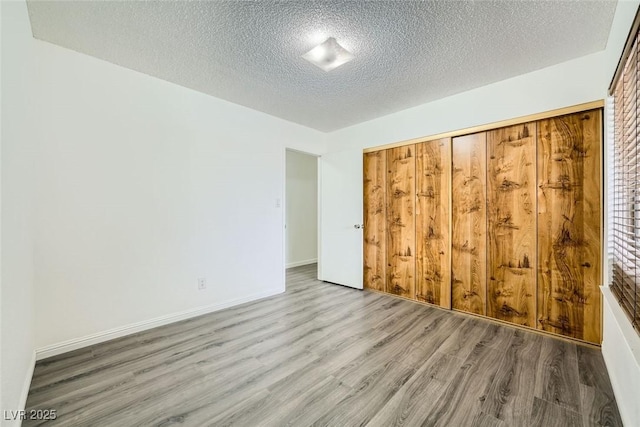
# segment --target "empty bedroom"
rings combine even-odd
[[[0,424],[4,426],[497,426],[640,426],[640,108],[640,17],[638,0],[326,1],[295,0],[121,1],[0,0]]]

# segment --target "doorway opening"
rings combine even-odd
[[[304,269],[317,268],[318,256],[318,156],[290,149],[285,149],[285,269],[299,268]]]

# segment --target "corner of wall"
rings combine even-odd
[[[1,273],[0,277],[2,298],[0,311],[1,367],[1,391],[0,410],[5,411],[19,411],[24,409],[29,391],[35,363],[34,340],[34,255],[33,236],[34,232],[32,196],[35,183],[33,147],[35,142],[33,123],[35,114],[33,101],[34,65],[31,30],[26,3],[22,1],[0,3],[2,51],[1,76],[1,117],[2,127],[1,166],[2,172],[1,199]],[[20,420],[14,420],[3,412],[1,425],[20,425]]]
[[[36,353],[35,349],[32,353],[31,359],[29,363],[29,368],[26,373],[23,386],[22,391],[19,402],[19,410],[26,408],[27,400],[35,368],[36,360]]]

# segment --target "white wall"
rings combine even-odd
[[[312,152],[323,151],[321,133],[67,50],[41,42],[35,42],[40,64],[40,104],[46,111],[39,125],[45,134],[39,149],[37,239],[37,344],[40,348],[183,311],[229,304],[284,291],[283,207],[276,207],[276,199],[284,199],[284,146]],[[209,287],[202,292],[197,289],[197,277],[206,277]]]
[[[317,262],[318,208],[318,180],[317,157],[291,150],[287,150],[286,155],[286,262],[287,268]]]
[[[1,212],[1,265],[0,348],[0,364],[1,392],[0,411],[23,409],[32,373],[34,350],[33,300],[34,284],[33,245],[34,233],[32,212],[34,183],[34,167],[32,154],[35,142],[34,124],[32,113],[35,100],[30,89],[33,79],[34,62],[31,56],[31,46],[28,39],[32,34],[26,16],[26,4],[0,2],[2,43],[1,102]],[[19,425],[19,422],[2,421],[2,425]],[[5,418],[2,411],[0,419]]]
[[[605,81],[604,52],[599,52],[553,66],[425,104],[377,119],[334,132],[330,136],[329,148],[335,151],[349,147],[365,148],[452,131],[591,101],[603,99],[606,92],[602,84],[594,83]]]
[[[22,75],[16,65],[3,63],[3,69],[26,82],[14,89],[15,97],[3,96],[3,102],[15,102],[29,111],[12,109],[29,127],[38,129],[34,150],[15,144],[18,151],[35,156],[35,227],[27,230],[35,238],[35,346],[42,357],[146,327],[284,290],[284,209],[276,206],[276,199],[284,199],[284,147],[316,153],[323,151],[324,134],[31,38],[24,2],[11,6],[10,17],[20,28],[20,34],[12,34],[11,44],[37,66],[35,76]],[[3,148],[3,186],[7,181],[4,175],[19,170],[22,178],[29,171],[6,144]],[[16,190],[14,205],[33,194],[32,188],[20,180],[11,180]],[[27,310],[30,294],[11,301],[15,311]],[[14,216],[16,234],[29,217],[28,213]],[[207,277],[207,290],[197,290],[197,277]],[[3,187],[3,207],[11,202],[12,192]],[[24,313],[16,325],[28,324]],[[12,237],[4,229],[3,244]],[[31,239],[21,239],[17,243],[27,245]],[[29,286],[18,291],[30,293]]]

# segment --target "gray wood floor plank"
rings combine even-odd
[[[580,383],[592,387],[596,387],[602,392],[611,396],[613,396],[613,391],[608,377],[605,363],[601,351],[596,349],[580,346],[576,348],[577,353]]]
[[[334,408],[354,390],[332,377],[328,377],[318,381],[307,389],[299,393],[295,396],[278,399],[279,411],[270,411],[264,421],[254,425],[260,425],[277,427],[284,426],[295,426],[308,425],[310,420],[316,420]]]
[[[445,391],[440,397],[422,425],[446,426],[453,425],[459,426],[471,425],[476,417],[482,412],[481,407],[489,391],[504,353],[481,342],[477,342],[474,348],[460,368],[450,380]],[[506,340],[507,334],[501,338]]]
[[[463,359],[469,356],[478,341],[478,335],[484,333],[489,326],[489,324],[477,318],[469,316],[469,317],[464,318],[462,324],[457,328],[450,331],[450,337],[440,346],[439,351],[446,353],[451,354]]]
[[[506,425],[517,425],[518,421],[530,419],[534,395],[531,391],[535,388],[536,368],[541,349],[542,337],[537,335],[518,330],[515,331],[502,359],[488,394],[482,406],[482,412],[495,418],[504,421]]]
[[[622,425],[622,421],[616,405],[614,397],[594,387],[585,386],[581,384],[580,387],[582,408],[583,408],[582,414],[583,424],[586,426],[617,426]]]
[[[202,425],[217,414],[221,414],[229,408],[254,397],[258,395],[267,395],[267,390],[263,387],[257,386],[253,387],[239,386],[230,378],[237,379],[245,384],[263,373],[265,368],[262,364],[259,368],[249,368],[240,364],[238,369],[228,373],[220,373],[216,371],[207,372],[199,371],[200,376],[189,383],[177,387],[168,386],[173,390],[173,394],[157,396],[153,396],[135,407],[133,411],[119,411],[117,417],[121,425],[168,425],[174,423],[179,423],[185,425]],[[174,398],[178,395],[179,399]]]
[[[37,363],[27,403],[27,409],[57,409],[59,417],[53,421],[26,420],[22,425],[100,426],[237,425],[241,426],[326,425],[354,426],[421,425],[435,426],[622,425],[600,351],[492,323],[475,317],[442,310],[381,294],[351,289],[317,281],[315,264],[287,270],[287,293],[278,295],[63,354]]]
[[[479,413],[472,423],[473,427],[503,427],[516,426],[520,424],[508,424],[503,421],[485,413]]]
[[[41,395],[37,400],[30,396],[27,403],[28,407],[38,410],[43,409],[56,408],[58,417],[57,424],[73,417],[68,414],[76,414],[81,410],[94,404],[101,401],[106,402],[114,396],[117,390],[127,389],[138,386],[135,380],[135,376],[131,373],[127,374],[110,378],[104,381],[97,381],[86,387],[79,389],[62,390],[58,389],[52,390],[52,392]],[[41,425],[36,422],[25,421],[24,425]]]
[[[350,386],[354,387],[368,375],[391,360],[396,361],[411,360],[415,349],[412,345],[428,328],[428,324],[439,318],[447,313],[442,313],[437,310],[433,310],[421,318],[422,323],[419,327],[414,318],[407,315],[413,311],[406,312],[397,323],[393,323],[398,327],[392,330],[386,329],[386,325],[379,329],[389,333],[385,338],[379,341],[366,352],[353,358],[351,362],[334,374],[339,379]]]
[[[428,324],[424,326],[422,331],[419,336],[414,339],[409,350],[403,356],[402,363],[413,365],[419,367],[423,365],[436,351],[440,351],[444,343],[450,339],[450,331],[455,330],[461,325],[464,320],[461,316],[451,316],[443,312],[443,316],[436,317]],[[462,354],[455,354],[460,360],[465,358]]]
[[[532,412],[532,418],[530,424],[533,427],[577,427],[583,425],[579,414],[563,407],[535,397]]]
[[[548,337],[544,337],[539,358],[536,369],[535,396],[546,401],[566,408],[577,413],[581,413],[581,408],[577,352],[576,345],[560,340]]]
[[[376,415],[368,425],[381,427],[392,426],[421,425],[425,420],[426,416],[433,405],[444,392],[450,379],[460,368],[464,361],[450,354],[437,352],[427,360],[415,374],[387,403]]]
[[[415,368],[407,366],[392,359],[385,364],[371,370],[353,387],[353,391],[311,425],[318,426],[365,426],[375,415],[415,373]]]

